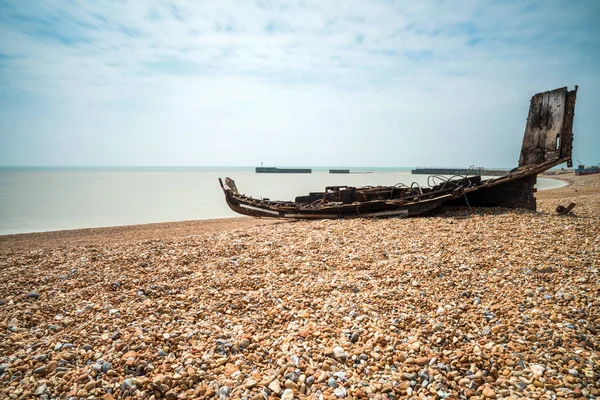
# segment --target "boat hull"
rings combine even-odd
[[[229,207],[237,213],[254,217],[293,219],[327,219],[369,217],[408,217],[417,216],[435,210],[443,205],[466,205],[476,207],[502,207],[536,209],[535,191],[534,187],[538,174],[563,163],[571,165],[573,116],[577,91],[577,86],[571,92],[566,87],[536,94],[532,97],[518,166],[503,176],[482,181],[480,176],[469,177],[465,176],[444,181],[438,185],[426,188],[400,185],[384,187],[367,187],[329,186],[322,192],[314,192],[296,197],[295,201],[275,201],[253,198],[240,193],[232,179],[228,178],[219,181]]]
[[[598,174],[600,173],[600,169],[595,168],[591,168],[589,169],[579,170],[575,170],[575,175],[579,176],[582,175],[587,175]]]
[[[328,219],[370,217],[413,217],[434,210],[453,197],[448,195],[422,201],[405,204],[392,201],[374,201],[349,204],[331,204],[320,207],[308,207],[292,203],[286,204],[272,204],[268,201],[250,198],[239,194],[236,189],[232,190],[231,186],[235,187],[235,183],[227,177],[225,182],[219,181],[224,192],[227,204],[235,212],[244,215],[261,218],[304,219]]]

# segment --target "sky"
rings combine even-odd
[[[579,85],[574,128],[574,158],[591,165],[600,161],[600,1],[470,1],[291,0],[287,1],[174,1],[0,0],[0,166],[249,166],[253,165],[290,166],[458,166],[513,167],[517,164],[531,95],[560,87]]]

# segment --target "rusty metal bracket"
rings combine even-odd
[[[565,215],[570,213],[576,205],[576,204],[572,202],[566,207],[560,205],[556,208],[556,212],[560,215]]]

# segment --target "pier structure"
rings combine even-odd
[[[256,167],[255,172],[258,173],[312,173],[312,169],[308,168],[288,168],[266,167]]]
[[[497,169],[487,169],[482,167],[472,168],[447,168],[425,167],[418,167],[410,172],[413,174],[440,175],[458,175],[481,176],[503,176],[508,174],[511,170]]]

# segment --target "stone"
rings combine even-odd
[[[178,396],[176,392],[172,391],[167,391],[169,392],[165,393],[165,399],[168,400],[177,400]]]
[[[342,347],[338,346],[337,346],[333,348],[333,353],[334,357],[343,361],[347,359],[348,357],[347,353],[346,352]]]
[[[305,382],[307,387],[311,387],[315,380],[314,376],[310,375],[312,376],[307,377]]]
[[[85,383],[84,390],[87,390],[85,391],[89,392],[95,388],[96,386],[96,381],[91,381],[86,384]]]
[[[133,387],[133,380],[130,378],[126,379],[125,378],[121,384],[121,391],[124,392]]]
[[[274,380],[276,381],[272,381],[268,386],[269,389],[276,394],[281,394],[282,392],[281,386],[278,380]]]
[[[564,299],[568,301],[573,300],[574,296],[570,293],[564,293],[563,296]]]
[[[59,355],[61,359],[71,361],[69,360],[73,360],[78,356],[75,353],[67,351],[64,351],[59,354]]]
[[[429,362],[429,358],[425,357],[420,357],[415,359],[415,363],[420,366],[423,366],[428,364]]]
[[[485,387],[482,393],[485,398],[494,399],[497,397],[495,391],[492,389],[488,387]]]
[[[294,393],[292,389],[285,389],[282,394],[281,397],[282,400],[293,400],[294,398]]]
[[[284,383],[284,387],[286,388],[293,389],[297,390],[298,389],[298,385],[293,381],[289,379],[287,379]]]
[[[109,362],[104,362],[103,364],[102,362],[101,371],[103,373],[107,373],[112,368],[112,364]]]
[[[45,374],[47,370],[47,366],[43,366],[38,368],[37,367],[34,371],[34,374],[39,375],[43,375]]]
[[[128,351],[121,356],[121,360],[124,361],[125,361],[129,359],[133,359],[137,357],[137,352],[133,351]]]
[[[45,393],[47,389],[47,385],[44,383],[37,388],[35,392],[35,395],[39,396]]]
[[[226,364],[224,369],[224,373],[226,376],[230,376],[237,372],[239,372],[239,368],[234,364],[229,363],[227,364]]]
[[[231,395],[231,389],[227,386],[225,385],[220,387],[218,392],[221,398],[222,397],[229,397],[230,393]]]
[[[47,364],[45,373],[49,374],[50,373],[54,372],[58,366],[58,362],[54,360],[52,361],[51,361]]]

